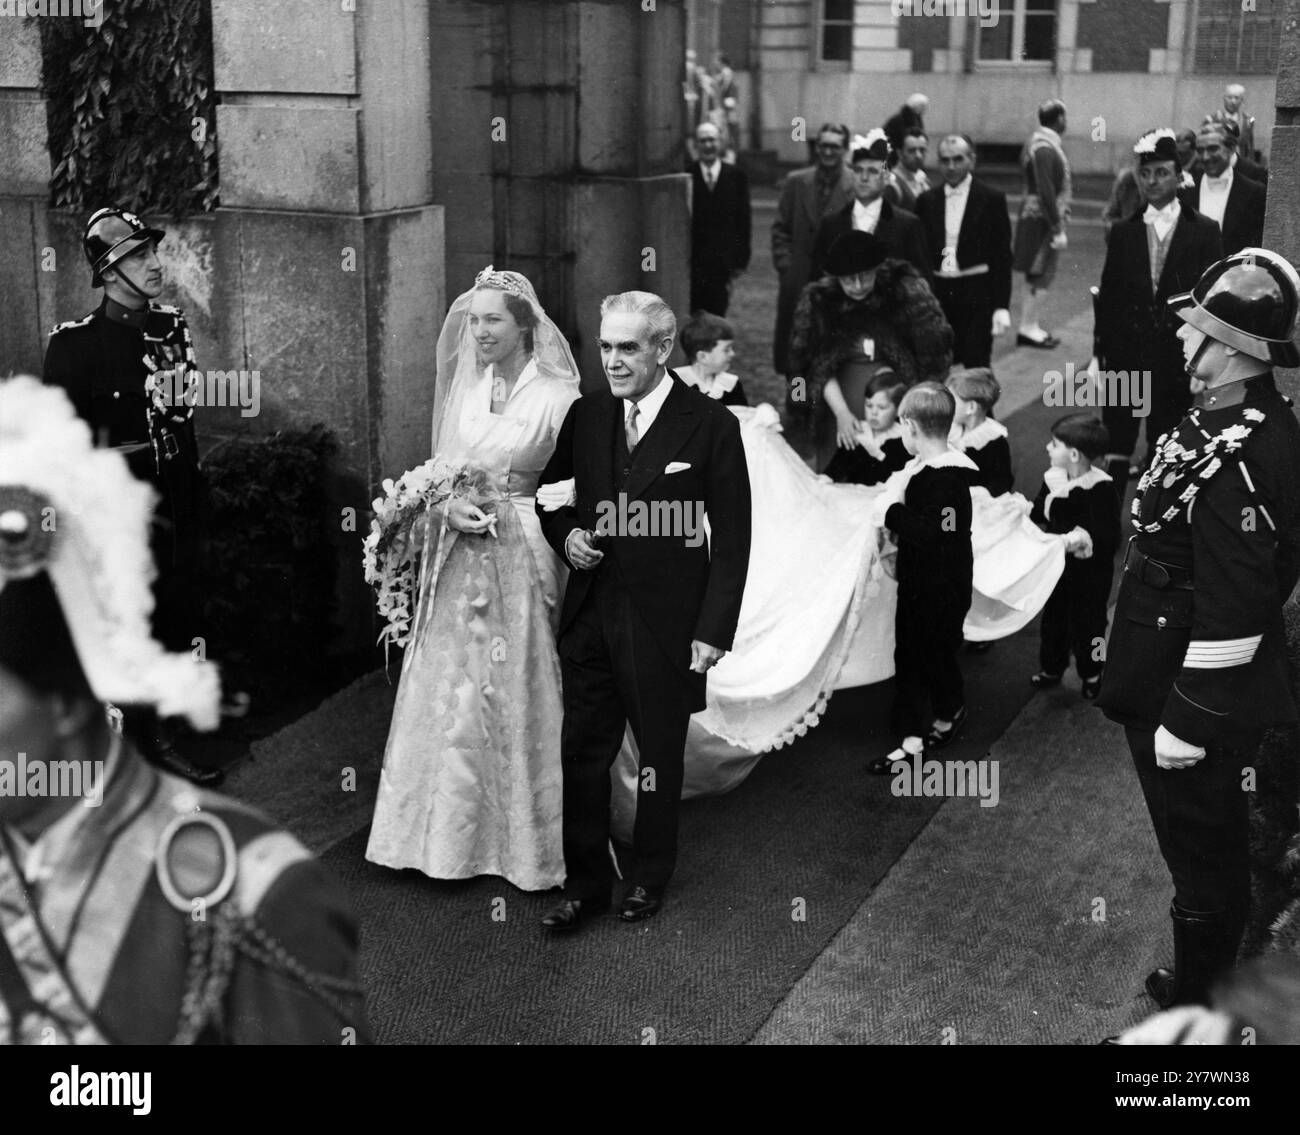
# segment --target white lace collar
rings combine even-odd
[[[959,426],[954,425],[954,431],[950,436],[950,443],[963,450],[982,448],[995,439],[1008,436],[1007,427],[999,421],[990,417],[985,419],[978,427],[958,433]]]
[[[1044,482],[1048,487],[1050,496],[1064,496],[1076,488],[1087,490],[1100,483],[1113,480],[1102,468],[1094,465],[1078,477],[1070,478],[1066,469],[1052,466],[1044,474]]]
[[[737,374],[722,372],[708,378],[700,374],[694,364],[676,370],[677,375],[688,385],[715,399],[721,399],[723,395],[732,391],[739,380]]]
[[[1048,494],[1044,504],[1044,514],[1050,518],[1050,509],[1053,501],[1066,496],[1075,489],[1088,490],[1098,484],[1113,480],[1104,470],[1094,465],[1078,477],[1071,479],[1065,469],[1053,466],[1044,473],[1044,482],[1048,489]]]

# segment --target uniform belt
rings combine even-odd
[[[934,275],[939,279],[952,280],[981,275],[989,273],[990,269],[989,264],[981,264],[969,268],[959,269],[955,272],[936,271]]]
[[[1123,570],[1132,575],[1141,582],[1157,590],[1172,589],[1190,590],[1193,586],[1191,571],[1185,567],[1163,563],[1147,556],[1139,550],[1134,537],[1130,539],[1124,563]]]

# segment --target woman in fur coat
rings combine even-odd
[[[908,387],[925,380],[944,382],[952,361],[952,331],[926,281],[908,261],[886,258],[886,246],[873,234],[853,230],[837,239],[827,258],[827,276],[804,287],[794,316],[790,353],[792,397],[802,393],[809,404],[817,471],[826,467],[837,445],[847,449],[857,444],[861,415],[847,404],[839,379],[846,369],[861,371],[860,363],[888,363]]]

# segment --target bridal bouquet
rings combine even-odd
[[[419,561],[429,538],[427,519],[429,509],[455,497],[482,508],[497,497],[488,472],[462,462],[452,462],[436,457],[403,474],[397,481],[385,479],[382,484],[385,495],[372,501],[374,515],[369,533],[363,541],[363,564],[365,580],[375,589],[378,613],[386,622],[378,640],[387,645],[404,646],[409,640],[413,615],[412,602],[417,590]],[[447,527],[444,515],[438,536],[439,550]],[[488,531],[495,535],[495,517]]]

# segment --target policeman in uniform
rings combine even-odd
[[[1183,324],[1179,332],[1196,405],[1176,428],[1160,438],[1131,508],[1133,528],[1107,649],[1099,707],[1125,731],[1161,851],[1173,878],[1174,969],[1158,969],[1147,978],[1146,989],[1162,1007],[1205,1002],[1211,981],[1234,963],[1249,909],[1248,806],[1242,770],[1252,765],[1263,729],[1296,721],[1287,668],[1282,608],[1300,576],[1300,425],[1275,385],[1271,367],[1300,365],[1295,336],[1300,277],[1285,259],[1264,249],[1246,249],[1210,266],[1191,292],[1168,300]]]
[[[133,473],[158,489],[159,507],[151,536],[157,571],[154,633],[170,650],[191,650],[198,627],[199,597],[196,581],[199,563],[200,511],[205,500],[193,423],[196,362],[189,329],[180,309],[155,302],[163,287],[163,272],[155,249],[164,232],[148,227],[131,212],[105,207],[92,215],[83,234],[83,248],[91,267],[93,285],[105,289],[100,308],[78,321],[61,324],[52,331],[44,362],[44,381],[64,388],[78,414],[90,425],[96,444],[121,449]],[[216,786],[224,774],[195,766],[173,748],[170,732],[153,713],[136,711],[128,716],[127,726],[150,760],[203,786]]]
[[[131,476],[120,453],[92,448],[90,433],[63,393],[26,377],[0,382],[0,1043],[346,1043],[368,1040],[357,970],[357,929],[340,889],[297,840],[242,803],[202,790],[143,761],[128,740],[109,727],[104,703],[153,706],[164,715],[186,716],[198,729],[216,726],[220,694],[215,667],[186,653],[169,654],[151,637],[148,534],[154,491]]]

